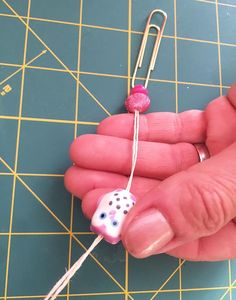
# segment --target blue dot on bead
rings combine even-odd
[[[106,212],[105,214],[104,212],[100,214],[100,219],[105,219],[106,217]]]
[[[112,224],[115,228],[118,224],[118,222],[114,220],[112,223]]]

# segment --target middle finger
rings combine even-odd
[[[126,139],[108,136],[98,135],[82,135],[73,142],[70,149],[70,156],[73,162],[78,166],[82,168],[93,169],[103,171],[113,172],[129,176],[131,167],[132,155],[132,141]],[[139,144],[138,156],[135,175],[139,176],[159,179],[163,179],[180,171],[185,169],[198,162],[198,156],[195,147],[189,143],[185,143],[169,144],[152,142],[140,141]]]

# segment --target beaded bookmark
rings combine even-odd
[[[117,189],[104,195],[98,199],[98,206],[92,218],[90,230],[98,234],[98,235],[92,244],[88,249],[65,274],[55,285],[44,300],[51,300],[56,299],[60,292],[65,288],[69,281],[74,275],[88,256],[93,250],[103,239],[112,244],[117,244],[121,238],[121,230],[125,219],[130,209],[135,205],[136,199],[134,195],[130,192],[136,164],[138,152],[139,128],[139,121],[140,113],[147,111],[150,105],[150,100],[148,96],[148,91],[147,87],[150,75],[154,68],[160,45],[167,19],[167,15],[163,10],[156,9],[151,12],[148,18],[140,48],[132,79],[131,86],[132,88],[130,94],[125,101],[125,107],[129,113],[134,113],[134,127],[132,153],[132,163],[130,175],[126,189]],[[141,68],[147,43],[148,37],[152,27],[156,32],[156,37],[144,85],[135,85],[136,77],[138,69]],[[154,15],[162,17],[161,27],[151,23]]]

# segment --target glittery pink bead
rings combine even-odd
[[[141,93],[147,95],[148,95],[148,89],[143,86],[144,85],[138,84],[140,85],[137,85],[133,88],[131,89],[130,93],[131,95],[137,93]]]
[[[142,113],[149,109],[150,104],[150,100],[148,96],[146,94],[142,93],[137,93],[137,92],[134,94],[130,94],[132,95],[128,96],[125,102],[126,109],[130,112],[134,114],[135,110],[140,111],[138,112]]]

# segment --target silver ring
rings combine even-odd
[[[202,162],[207,159],[210,158],[210,154],[208,149],[205,144],[193,144],[193,145],[195,148],[198,154],[199,158],[199,162]]]

